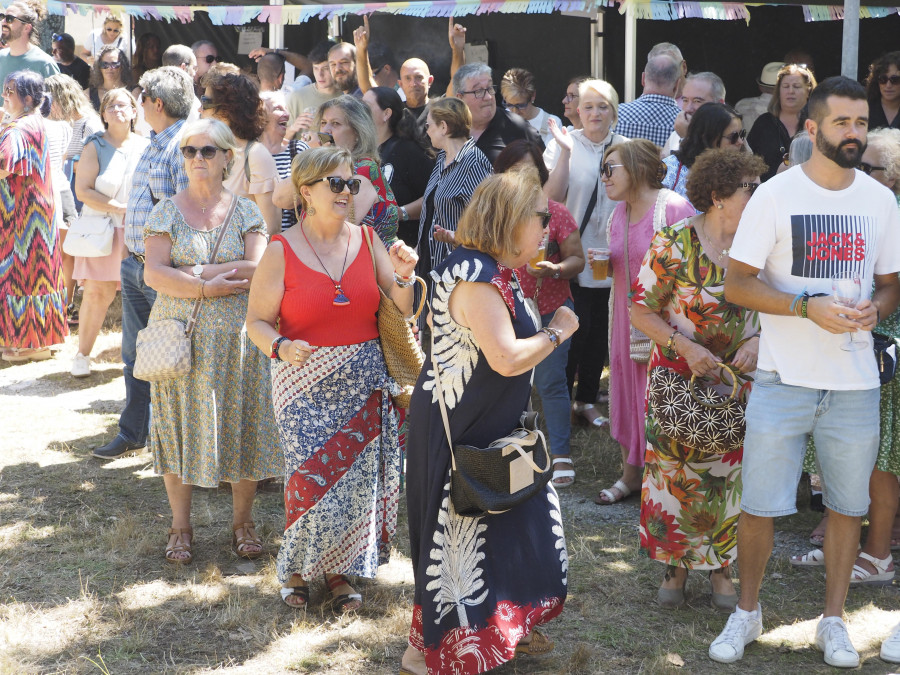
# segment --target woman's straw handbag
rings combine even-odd
[[[380,298],[377,320],[380,341],[388,373],[403,391],[392,397],[395,405],[400,408],[408,408],[413,390],[424,363],[424,355],[411,328],[421,312],[425,302],[425,284],[423,279],[416,277],[416,282],[422,285],[423,289],[422,301],[412,317],[408,320],[390,297],[378,286]],[[377,287],[377,269],[368,227],[362,226],[363,236],[369,248],[375,273]]]

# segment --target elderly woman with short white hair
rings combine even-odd
[[[262,543],[255,530],[251,512],[257,481],[281,475],[281,453],[273,414],[266,356],[251,346],[246,334],[247,291],[267,242],[266,225],[254,201],[230,193],[222,184],[234,162],[235,136],[224,123],[208,118],[185,126],[180,144],[188,177],[188,187],[156,205],[144,228],[146,255],[144,281],[158,292],[148,324],[168,319],[187,320],[197,298],[203,298],[192,336],[192,366],[189,375],[151,384],[152,419],[149,442],[155,473],[162,474],[173,516],[165,557],[170,563],[191,563],[193,536],[190,518],[192,486],[217,487],[220,482],[231,482],[233,499],[232,548],[238,556],[253,559],[262,555]],[[226,228],[214,260],[209,259],[222,228]]]

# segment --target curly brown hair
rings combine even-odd
[[[104,85],[104,81],[101,67],[102,57],[109,53],[115,53],[119,67],[118,73],[120,78],[121,86],[130,87],[132,82],[132,73],[128,58],[124,51],[114,45],[104,45],[98,53],[94,62],[91,68],[89,79],[89,85],[95,88],[99,88]]]
[[[707,213],[713,206],[713,198],[724,199],[733,195],[745,178],[759,176],[767,172],[767,163],[759,156],[727,149],[708,149],[699,155],[690,170],[686,186],[687,196],[692,205],[700,212]]]
[[[255,140],[260,136],[265,128],[267,120],[264,104],[259,95],[259,89],[256,83],[247,76],[228,73],[210,83],[207,88],[215,110],[215,117],[226,123],[239,140]]]
[[[881,76],[886,74],[892,64],[900,71],[900,51],[894,51],[883,54],[872,62],[869,67],[869,73],[865,81],[867,96],[870,107],[881,104],[881,94],[878,79]]]

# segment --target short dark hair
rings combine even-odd
[[[808,102],[808,118],[820,124],[829,113],[827,98],[831,96],[836,96],[856,100],[867,100],[865,87],[857,81],[844,76],[833,76],[822,81],[811,93]]]
[[[767,164],[760,156],[728,149],[717,149],[713,148],[701,153],[688,175],[686,187],[687,196],[693,207],[703,214],[713,208],[713,193],[717,199],[726,199],[734,194],[743,178],[750,176],[759,176],[767,171]]]
[[[308,57],[307,57],[312,64],[327,62],[328,58],[328,53],[333,46],[338,43],[331,40],[326,39],[315,45],[309,52]]]
[[[47,95],[44,90],[44,79],[40,74],[30,70],[19,70],[8,75],[3,83],[4,86],[12,86],[23,105],[26,105],[25,101],[26,97],[31,97],[32,101],[32,109],[40,109]]]
[[[543,159],[542,149],[536,142],[525,139],[518,139],[508,144],[498,156],[494,163],[494,172],[498,174],[504,173],[527,157],[530,158],[537,170],[541,186],[545,185],[549,177],[549,172]]]
[[[368,47],[368,54],[370,65],[372,70],[376,70],[386,65],[390,66],[392,70],[396,72],[398,68],[396,59],[390,47],[384,43],[380,42],[371,42]]]

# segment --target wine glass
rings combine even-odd
[[[832,286],[835,303],[845,307],[855,308],[861,298],[862,283],[858,272],[843,272],[832,275]],[[853,339],[855,331],[849,333],[849,340],[841,344],[840,348],[845,351],[856,351],[867,347],[867,341]]]

